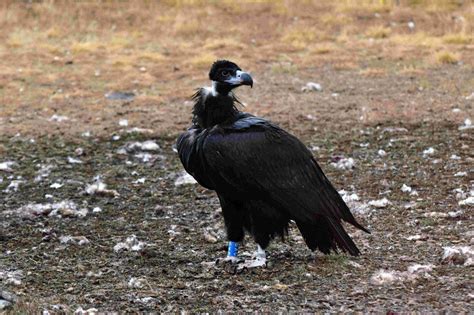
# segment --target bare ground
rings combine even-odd
[[[432,70],[424,77],[402,77],[394,75],[367,78],[356,71],[339,71],[326,67],[310,69],[293,74],[256,73],[257,83],[253,90],[241,91],[250,111],[271,118],[300,137],[313,150],[324,170],[337,187],[358,195],[362,204],[386,197],[391,203],[382,209],[370,205],[365,212],[354,209],[358,218],[373,232],[369,235],[348,228],[363,254],[356,258],[339,255],[326,256],[308,251],[294,226],[285,242],[275,240],[269,248],[270,265],[266,268],[232,275],[212,262],[225,255],[226,244],[219,204],[213,193],[192,184],[174,186],[182,170],[172,146],[179,128],[167,133],[127,133],[126,129],[136,126],[153,129],[154,125],[146,122],[162,119],[158,109],[151,109],[146,119],[132,126],[120,127],[117,120],[128,116],[117,114],[113,128],[91,137],[37,136],[2,136],[2,161],[16,161],[11,173],[1,172],[0,190],[4,201],[0,206],[2,259],[0,271],[20,272],[17,285],[4,276],[2,286],[20,298],[12,312],[29,310],[74,311],[79,307],[104,311],[214,311],[218,310],[303,311],[443,311],[462,312],[471,310],[473,285],[472,266],[441,263],[444,246],[473,245],[472,207],[459,205],[472,189],[472,129],[458,130],[465,118],[472,114],[472,104],[462,91],[472,75],[472,68],[450,66]],[[45,215],[26,216],[24,205],[34,203],[49,203],[69,200],[90,211],[82,218],[65,211],[61,218]],[[134,156],[137,152],[120,154],[116,151],[129,142],[153,140],[161,147],[146,164]],[[137,251],[114,251],[114,246],[133,234],[147,245]],[[86,188],[98,176],[118,194],[86,194]],[[338,170],[329,164],[337,154],[355,158],[356,165],[354,170]],[[324,92],[304,93],[299,90],[308,79],[316,77],[324,85]],[[82,245],[60,242],[62,236],[85,236],[90,243]],[[429,271],[410,275],[406,269],[414,264],[431,265]],[[52,165],[50,174],[34,181],[42,165]],[[397,278],[379,280],[373,276],[383,269]],[[175,111],[190,111],[189,103],[175,102]],[[243,247],[244,255],[254,251],[254,243],[248,239]],[[69,128],[73,121],[51,122],[59,129]],[[127,112],[134,104],[118,102],[115,106]],[[16,179],[22,180],[17,191],[7,187]],[[400,191],[403,184],[410,186],[418,195]],[[69,164],[66,157],[80,158],[83,164]],[[183,129],[190,115],[178,122]],[[433,155],[422,153],[429,147],[434,149]],[[60,188],[50,188],[53,183],[62,184]],[[91,212],[94,207],[100,207],[102,212]],[[278,111],[291,105],[292,111]],[[466,176],[454,176],[459,172],[467,172]],[[78,156],[77,148],[82,148],[84,153]],[[461,211],[452,217],[446,213]],[[113,140],[112,135],[120,135],[120,139]]]
[[[473,288],[473,135],[467,119],[473,119],[474,50],[472,1],[421,0],[417,1],[245,1],[239,4],[233,1],[161,1],[96,2],[5,1],[0,4],[0,272],[0,300],[16,300],[6,311],[13,313],[67,313],[94,308],[100,311],[279,311],[472,312]],[[175,186],[183,170],[172,147],[177,135],[191,123],[191,104],[187,98],[195,88],[207,84],[206,73],[211,62],[218,57],[232,59],[255,78],[255,88],[238,90],[246,111],[271,119],[303,140],[311,148],[328,177],[348,197],[355,216],[373,232],[369,235],[348,228],[363,254],[358,258],[309,252],[294,226],[285,242],[276,239],[269,248],[269,267],[234,275],[213,263],[227,251],[219,204],[213,193],[192,184]],[[108,100],[103,94],[115,91],[135,93],[132,101]],[[353,158],[356,166],[349,170],[338,169],[331,164],[340,157]],[[445,247],[463,246],[467,253],[443,259]],[[320,82],[324,91],[303,93],[300,89],[309,81]],[[160,148],[148,143],[152,151],[143,151],[130,143],[154,140]],[[253,252],[255,245],[249,238],[241,250],[245,256]]]

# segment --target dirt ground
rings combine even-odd
[[[181,1],[84,4],[65,5],[60,2],[46,1],[30,4],[13,2],[0,5],[1,26],[0,52],[0,302],[13,303],[0,312],[19,313],[46,311],[51,313],[98,312],[255,311],[362,312],[471,312],[474,297],[473,150],[474,77],[473,4],[467,1],[459,5],[449,1],[404,1],[398,6],[389,1],[341,1],[336,4],[324,1],[261,1],[236,5],[231,2]],[[327,256],[309,251],[294,225],[286,242],[274,240],[268,249],[269,266],[233,275],[214,262],[226,254],[226,239],[220,207],[214,193],[187,181],[173,147],[175,139],[190,123],[192,105],[189,100],[194,88],[207,84],[207,69],[216,56],[232,59],[255,77],[254,89],[242,88],[237,92],[249,112],[272,120],[299,137],[312,150],[322,168],[347,201],[357,219],[371,230],[371,235],[347,228],[363,254],[357,258],[334,254]],[[256,246],[248,237],[240,252],[248,258]],[[323,91],[302,92],[307,82],[319,82]],[[110,92],[133,92],[128,99],[110,100]]]

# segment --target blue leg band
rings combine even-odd
[[[234,242],[230,241],[228,245],[228,251],[227,256],[230,257],[237,257],[238,253],[239,242]]]

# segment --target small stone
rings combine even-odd
[[[431,147],[426,149],[423,152],[423,156],[433,155],[435,153],[435,149]]]
[[[466,118],[464,122],[464,125],[461,126],[457,129],[460,130],[464,130],[474,128],[473,124],[472,126],[472,121],[468,118]]]
[[[185,172],[182,172],[176,179],[174,183],[175,186],[179,186],[192,184],[196,184],[197,182],[192,176]]]
[[[0,310],[4,310],[12,306],[12,303],[6,300],[0,298]]]
[[[388,206],[388,205],[392,203],[386,198],[382,198],[382,199],[370,201],[369,204],[371,206],[378,208],[384,208]]]
[[[49,187],[54,189],[58,189],[62,187],[64,185],[59,183],[58,183],[54,183],[49,186]]]
[[[401,191],[404,192],[408,192],[408,193],[412,191],[412,188],[409,186],[405,184],[403,184],[401,188]]]
[[[81,160],[71,157],[67,157],[67,162],[70,164],[82,164],[83,162]]]
[[[94,207],[92,211],[93,213],[97,213],[102,212],[102,209],[99,207]]]
[[[310,92],[312,91],[317,92],[321,92],[323,89],[321,85],[321,84],[313,82],[308,82],[301,90],[304,92]]]

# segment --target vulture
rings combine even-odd
[[[294,136],[268,120],[241,111],[236,107],[240,103],[232,91],[241,85],[253,86],[253,78],[236,64],[226,60],[218,60],[212,64],[209,74],[212,85],[198,89],[193,98],[194,102],[192,126],[177,139],[177,148],[179,157],[186,171],[195,178],[198,183],[208,189],[215,191],[220,202],[228,239],[228,252],[225,261],[231,264],[246,264],[246,267],[266,266],[266,255],[265,250],[273,238],[278,236],[283,239],[287,234],[290,221],[294,221],[302,235],[307,246],[313,251],[317,249],[325,254],[342,251],[356,256],[361,253],[342,225],[342,221],[348,222],[357,228],[369,233],[367,229],[358,223],[337,191],[325,175],[308,148]],[[253,259],[245,262],[238,258],[239,243],[243,241],[245,233],[250,233],[258,246]]]

